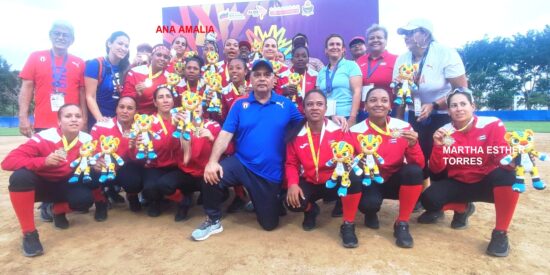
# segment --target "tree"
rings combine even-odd
[[[18,92],[20,89],[21,82],[18,76],[19,72],[17,71],[11,71],[11,66],[4,58],[0,56],[0,98],[3,100],[0,100],[0,115],[15,116],[17,112],[18,102]]]

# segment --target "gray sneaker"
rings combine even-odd
[[[39,206],[40,212],[40,217],[43,222],[53,222],[53,203],[43,203]]]
[[[207,239],[211,235],[223,232],[223,228],[219,219],[215,221],[210,220],[210,218],[207,218],[198,228],[193,231],[191,236],[193,240],[197,241],[201,241]]]

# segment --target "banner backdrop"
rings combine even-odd
[[[359,35],[364,36],[366,28],[379,21],[378,0],[281,0],[279,1],[262,1],[171,7],[163,8],[163,26],[159,26],[163,33],[165,43],[170,44],[176,36],[181,35],[186,37],[193,50],[203,45],[208,31],[214,31],[221,55],[222,43],[228,38],[235,38],[240,41],[247,40],[253,45],[253,41],[262,41],[269,36],[277,39],[280,50],[289,58],[291,47],[291,38],[298,33],[303,33],[308,36],[310,52],[310,56],[324,59],[324,41],[329,34],[336,33],[341,35],[345,38],[346,47],[352,37]]]

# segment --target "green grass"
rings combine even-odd
[[[537,133],[550,133],[550,121],[506,121],[505,124],[507,130],[510,131],[530,129]],[[19,129],[17,128],[0,128],[0,136],[20,136]]]
[[[0,136],[20,136],[21,134],[19,132],[19,128],[4,128],[0,127]]]
[[[536,133],[550,133],[550,121],[506,121],[508,122],[504,122],[507,130],[509,131],[513,131],[529,129],[533,130]]]

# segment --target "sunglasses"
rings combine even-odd
[[[410,36],[417,32],[421,31],[420,27],[419,29],[418,27],[417,29],[405,31],[401,31],[403,32],[401,34],[405,36]]]
[[[474,102],[473,92],[469,89],[465,87],[458,87],[453,89],[447,94],[446,98],[447,104],[449,101],[451,96],[452,96],[456,94],[463,94],[470,98],[472,103]]]

